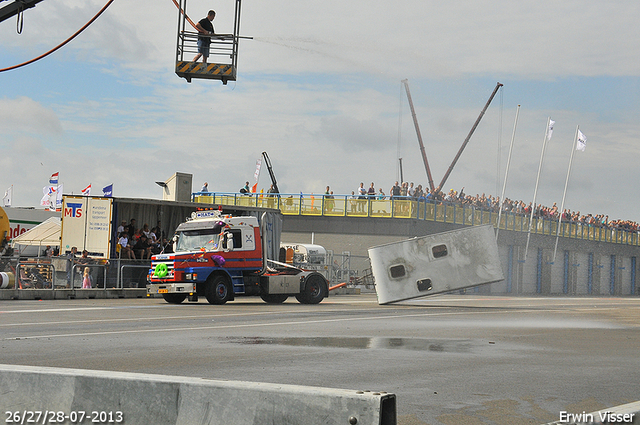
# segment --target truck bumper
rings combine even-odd
[[[188,282],[184,283],[180,282],[173,282],[169,283],[165,283],[149,284],[146,286],[148,295],[157,294],[169,294],[176,293],[187,294],[191,294],[196,292],[196,287],[195,282]]]

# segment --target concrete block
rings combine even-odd
[[[28,412],[61,412],[67,416],[74,412],[83,412],[90,417],[95,412],[103,412],[107,415],[120,416],[127,425],[234,425],[257,424],[299,425],[318,424],[372,425],[395,425],[397,420],[395,395],[382,392],[361,391],[238,381],[224,381],[195,378],[131,373],[7,365],[0,365],[0,407],[2,412],[17,412],[20,416]]]
[[[439,294],[503,280],[504,278],[494,231],[491,225],[466,228],[397,242],[370,248],[369,253],[379,304],[385,304],[430,295]]]

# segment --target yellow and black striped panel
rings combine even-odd
[[[207,63],[184,61],[176,61],[176,74],[181,77],[185,78],[189,80],[193,78],[216,79],[226,81],[228,80],[235,81],[236,77],[236,71],[234,66],[230,64],[225,64]]]

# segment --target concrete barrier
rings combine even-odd
[[[56,423],[120,423],[128,425],[229,425],[262,424],[295,425],[299,424],[396,425],[397,419],[395,395],[382,392],[360,391],[236,381],[222,381],[195,378],[131,373],[7,365],[0,365],[0,407],[6,423],[42,423],[44,414],[54,417]]]
[[[146,288],[126,288],[122,289],[114,288],[109,288],[77,289],[17,289],[4,289],[0,290],[0,300],[46,300],[69,299],[102,299],[125,298],[147,298]]]

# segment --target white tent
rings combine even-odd
[[[15,248],[16,245],[31,246],[59,246],[60,242],[61,228],[61,219],[58,217],[51,217],[38,225],[17,237],[13,238],[12,244]]]

